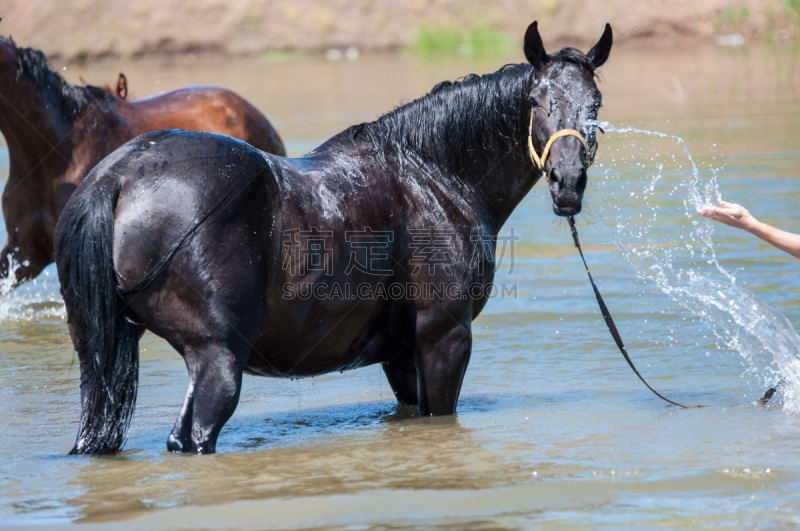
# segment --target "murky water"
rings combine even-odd
[[[68,458],[79,418],[78,372],[66,329],[53,267],[0,302],[0,524],[84,524],[118,528],[282,528],[402,529],[435,526],[477,529],[639,527],[794,527],[800,523],[800,424],[795,395],[782,391],[769,409],[752,406],[768,384],[791,372],[798,354],[790,325],[800,326],[798,262],[745,233],[713,224],[692,214],[694,205],[721,197],[744,204],[760,219],[800,233],[800,104],[786,54],[781,48],[758,48],[615,52],[601,76],[605,107],[600,116],[621,132],[630,127],[684,137],[696,169],[678,140],[633,132],[605,133],[578,225],[589,263],[635,361],[650,383],[674,400],[708,407],[683,411],[663,404],[638,382],[616,350],[603,323],[565,222],[553,217],[545,190],[536,188],[507,223],[521,239],[497,279],[518,286],[517,297],[492,301],[474,325],[474,351],[455,418],[418,418],[414,409],[396,406],[379,366],[295,382],[246,376],[240,406],[220,437],[217,455],[202,457],[168,454],[164,444],[186,390],[182,359],[161,340],[149,334],[143,339],[139,400],[125,452],[112,458]],[[424,62],[412,57],[363,57],[355,63],[307,59],[275,64],[255,60],[159,65],[143,62],[67,69],[68,78],[108,83],[123,69],[135,98],[191,84],[226,84],[252,101],[272,119],[293,154],[302,154],[350,124],[367,120],[429,90],[439,80],[494,70],[506,61]],[[0,172],[7,172],[7,154],[0,150]],[[732,310],[719,302],[730,299],[742,307]]]

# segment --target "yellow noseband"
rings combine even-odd
[[[533,145],[532,136],[533,114],[533,109],[532,109],[529,127],[528,138],[528,146],[531,159],[534,165],[539,171],[543,171],[551,147],[556,140],[563,137],[570,136],[576,137],[581,143],[588,157],[588,161],[586,164],[586,169],[592,165],[597,149],[597,144],[595,143],[593,150],[589,150],[583,137],[579,132],[573,129],[564,129],[557,132],[548,139],[540,158]],[[545,173],[546,180],[549,179]]]

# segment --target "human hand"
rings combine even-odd
[[[753,226],[756,221],[754,217],[743,207],[737,204],[724,201],[720,201],[720,207],[706,207],[698,211],[700,215],[736,228],[748,230]]]

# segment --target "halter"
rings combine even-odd
[[[598,145],[596,141],[592,150],[588,148],[583,136],[577,131],[573,129],[563,129],[557,132],[549,138],[543,150],[541,157],[537,154],[532,141],[533,110],[532,108],[528,134],[528,146],[531,159],[535,167],[540,171],[544,171],[544,167],[551,147],[556,140],[563,137],[570,136],[576,137],[581,143],[586,154],[586,159],[583,163],[587,169],[593,164]],[[549,181],[548,177],[545,172],[545,178]]]

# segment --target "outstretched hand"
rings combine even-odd
[[[733,227],[743,229],[757,236],[766,242],[800,259],[800,235],[781,230],[759,221],[750,214],[747,209],[738,204],[720,201],[720,207],[706,207],[698,210],[698,214]]]
[[[750,230],[756,221],[749,211],[740,205],[724,201],[720,201],[720,207],[706,207],[698,211],[698,214],[733,227],[748,230]]]

